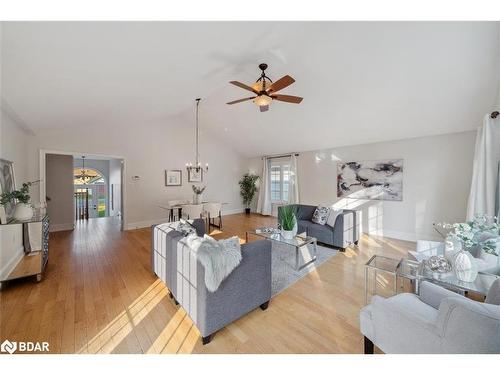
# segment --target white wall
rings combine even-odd
[[[50,218],[50,231],[69,230],[73,229],[75,220],[74,203],[73,165],[73,156],[69,155],[64,155],[46,154],[46,196],[51,198],[47,203],[47,212]]]
[[[33,163],[38,163],[38,150],[54,150],[87,154],[117,156],[125,160],[125,186],[123,186],[125,197],[125,205],[122,209],[126,229],[144,227],[166,220],[167,212],[158,206],[172,199],[191,199],[193,195],[191,184],[187,182],[187,174],[185,170],[185,163],[194,159],[194,124],[181,121],[170,121],[143,126],[139,123],[134,127],[121,128],[118,124],[107,128],[90,126],[80,129],[46,129],[36,132],[32,148]],[[232,213],[243,210],[239,196],[238,180],[245,169],[246,161],[238,152],[232,149],[230,145],[220,142],[217,137],[200,131],[200,151],[202,163],[209,162],[210,170],[202,183],[207,186],[203,198],[229,203],[223,207],[224,213]],[[164,180],[164,169],[182,169],[183,186],[179,187],[166,187]],[[134,175],[140,176],[139,180],[131,180]],[[89,134],[95,135],[89,138]]]
[[[34,178],[30,173],[28,166],[29,155],[27,152],[33,133],[27,130],[20,124],[19,120],[15,120],[15,115],[2,103],[1,109],[0,144],[0,157],[14,162],[16,183],[19,187],[24,182],[30,181]]]
[[[14,162],[16,185],[20,186],[23,182],[35,180],[28,170],[28,154],[26,153],[32,134],[23,128],[19,121],[15,119],[16,115],[9,110],[3,101],[0,107],[0,158],[6,159]],[[0,278],[3,278],[10,273],[17,263],[24,256],[22,240],[22,225],[9,225],[0,227]]]
[[[409,240],[439,238],[431,225],[436,222],[457,222],[465,219],[467,202],[470,187],[475,139],[475,131],[452,134],[337,148],[301,153],[298,159],[300,202],[306,204],[319,204],[330,205],[338,201],[337,205],[355,207],[362,211],[364,232]],[[339,202],[336,196],[336,161],[352,161],[394,159],[404,159],[403,202],[381,201],[356,201],[345,199]],[[261,174],[261,162],[259,157],[249,160],[249,169]]]

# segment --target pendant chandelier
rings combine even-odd
[[[199,173],[202,169],[204,172],[208,172],[208,163],[205,164],[205,167],[202,167],[201,163],[199,160],[199,115],[198,117],[199,106],[201,98],[197,98],[196,101],[196,117],[195,140],[195,160],[194,164],[190,162],[186,163],[186,168],[188,172],[194,172]]]
[[[83,184],[87,184],[88,181],[94,177],[89,175],[88,175],[86,170],[85,169],[85,156],[82,156],[82,166],[80,174],[73,176],[77,179],[79,179],[83,181]]]

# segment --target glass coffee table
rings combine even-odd
[[[445,274],[434,273],[427,269],[422,262],[419,268],[418,275],[420,281],[425,280],[429,281],[461,294],[464,295],[467,293],[474,293],[485,297],[494,281],[500,277],[496,275],[487,273],[479,272],[475,280],[471,282],[466,282],[458,279],[453,271]]]
[[[280,243],[288,245],[295,248],[295,270],[299,271],[300,270],[316,261],[317,257],[317,239],[313,237],[309,236],[305,234],[299,234],[291,239],[287,239],[283,237],[279,229],[273,228],[257,228],[257,229],[246,232],[246,242],[248,242],[249,235],[254,235]],[[300,265],[300,255],[301,249],[309,244],[313,244],[313,251],[312,258],[306,262]]]

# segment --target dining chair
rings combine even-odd
[[[222,219],[221,212],[222,204],[219,202],[209,202],[204,204],[203,205],[203,210],[205,215],[207,215],[208,224],[208,228],[209,230],[211,226],[213,226],[217,228],[222,229]],[[219,218],[219,222],[218,225],[215,224],[215,218]]]
[[[177,207],[175,206],[187,205],[185,204],[189,204],[192,202],[189,200],[170,200],[169,202],[168,200],[168,205],[170,208],[169,221],[175,221],[180,219],[180,213],[182,208],[181,207]],[[177,210],[177,216],[175,215],[174,210]]]
[[[201,218],[203,215],[203,204],[196,204],[198,205],[190,204],[186,204],[182,206],[182,217],[186,219],[192,219]]]

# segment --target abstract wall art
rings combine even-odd
[[[377,200],[402,201],[403,197],[403,159],[392,159],[390,160],[337,162],[337,197],[342,198],[368,199]]]

